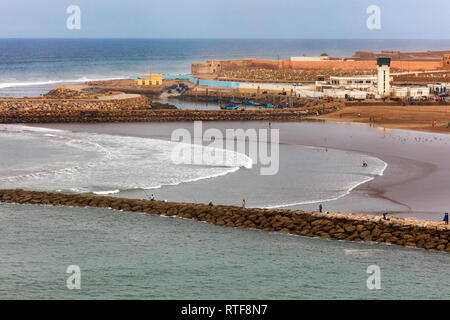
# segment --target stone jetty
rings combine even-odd
[[[0,99],[0,123],[70,123],[123,122],[159,122],[182,121],[238,121],[255,120],[278,121],[299,121],[307,116],[324,114],[336,111],[340,108],[340,104],[331,103],[301,108],[279,109],[244,110],[203,110],[153,109],[149,100],[144,95],[137,98],[113,100],[67,99]]]
[[[280,232],[302,236],[351,241],[360,241],[384,243],[402,246],[420,248],[450,252],[450,227],[439,222],[416,219],[391,218],[387,220],[377,216],[336,213],[322,213],[271,209],[243,208],[232,206],[212,206],[201,204],[179,203],[100,196],[77,194],[69,194],[29,191],[16,189],[14,190],[0,190],[0,201],[6,203],[63,206],[109,208],[118,210],[184,218],[205,222],[221,226],[249,229],[257,229],[269,232]]]

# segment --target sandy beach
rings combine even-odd
[[[436,133],[450,133],[450,128],[446,126],[450,123],[450,105],[431,105],[385,106],[379,105],[373,106],[369,105],[353,106],[349,106],[330,114],[318,116],[313,118],[330,121],[346,122],[367,123],[379,127],[412,130]]]

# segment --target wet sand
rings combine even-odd
[[[298,146],[309,146],[352,151],[374,156],[388,163],[384,175],[357,187],[348,195],[338,200],[323,203],[324,211],[380,214],[386,209],[392,214],[403,217],[416,217],[437,220],[442,219],[442,213],[448,210],[450,195],[450,136],[441,134],[379,128],[366,124],[338,123],[312,121],[308,122],[272,122],[271,127],[280,129],[280,156],[289,155],[289,150]],[[242,200],[242,194],[251,193],[252,187],[252,172],[243,169],[225,176],[172,186],[167,186],[153,191],[159,199],[192,202],[225,201],[231,205],[239,205]],[[77,131],[114,134],[162,139],[170,139],[171,132],[178,128],[186,128],[192,131],[193,125],[190,121],[176,123],[92,124],[48,124],[40,126]],[[215,128],[222,130],[237,128],[268,128],[268,122],[236,122],[203,122],[204,129]],[[132,197],[146,197],[141,191],[120,192],[119,196]],[[318,203],[288,207],[292,209],[317,210]],[[221,198],[223,190],[232,188],[234,197],[230,199]],[[281,192],[288,192],[288,190],[273,190],[271,195]]]
[[[381,127],[411,130],[436,133],[450,133],[450,128],[445,127],[450,123],[450,105],[442,105],[436,104],[434,105],[427,105],[389,106],[372,106],[368,105],[360,106],[348,106],[336,112],[311,118],[322,120],[344,122],[369,123]]]

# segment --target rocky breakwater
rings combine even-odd
[[[335,213],[324,213],[268,209],[247,208],[247,209],[231,206],[210,206],[201,204],[179,203],[86,195],[25,191],[21,189],[14,190],[0,190],[0,202],[42,205],[108,208],[119,210],[177,217],[206,222],[221,226],[258,229],[270,232],[276,231],[303,236],[352,241],[362,241],[383,243],[450,252],[450,227],[438,222],[415,219],[408,219],[392,218],[388,220],[369,215],[362,215]]]
[[[143,96],[126,99],[108,100],[86,99],[64,99],[42,98],[20,99],[0,99],[0,123],[55,123],[80,122],[133,121],[133,118],[140,115],[145,110],[151,109],[151,104],[149,100]]]
[[[255,120],[278,121],[298,121],[307,116],[333,112],[338,110],[339,106],[303,108],[279,109],[247,110],[238,111],[228,110],[169,110],[163,109],[153,110],[146,97],[141,98],[103,101],[91,100],[58,100],[32,99],[28,100],[18,99],[0,100],[0,123],[84,123],[107,122],[158,122],[181,121],[238,121]]]

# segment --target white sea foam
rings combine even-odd
[[[34,86],[40,86],[56,84],[67,83],[82,83],[90,81],[97,81],[114,80],[125,79],[124,77],[108,78],[93,78],[81,77],[83,78],[73,79],[66,79],[54,80],[40,81],[18,82],[6,82],[0,83],[0,89],[15,87]]]
[[[56,152],[64,151],[63,157],[49,155],[49,161],[23,165],[17,164],[5,174],[0,175],[1,186],[12,187],[19,182],[21,186],[28,188],[58,190],[76,190],[80,192],[93,192],[99,194],[113,194],[122,190],[153,189],[212,178],[228,174],[244,167],[251,167],[252,163],[250,158],[245,155],[228,150],[199,146],[195,146],[199,152],[209,155],[213,151],[222,155],[223,162],[218,163],[214,162],[214,158],[209,159],[200,165],[176,165],[171,160],[172,151],[177,143],[163,140],[124,136],[116,136],[104,134],[78,133],[62,130],[42,128],[23,125],[1,125],[0,132],[9,134],[18,139],[34,138],[33,142],[44,145],[46,149]],[[181,148],[191,148],[191,145],[185,144]]]
[[[70,132],[68,131],[48,128],[38,127],[29,126],[25,125],[5,124],[0,124],[0,131],[11,132],[20,132],[41,133],[59,133]]]
[[[99,195],[103,195],[116,194],[120,192],[120,190],[118,189],[114,190],[100,191],[95,191],[92,193]]]

